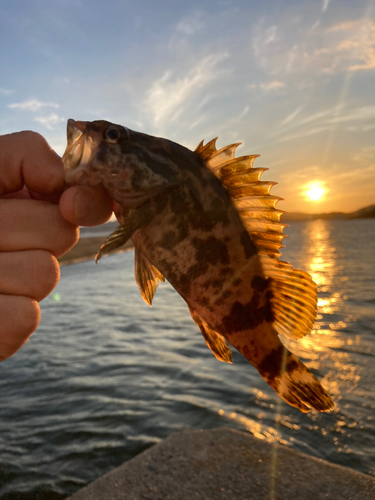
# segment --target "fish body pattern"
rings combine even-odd
[[[97,259],[131,239],[135,247],[135,277],[143,298],[150,305],[159,282],[167,279],[185,301],[209,348],[219,361],[232,362],[232,355],[228,343],[238,350],[258,371],[263,378],[285,401],[305,412],[313,408],[319,411],[328,411],[334,407],[332,399],[316,378],[297,357],[284,347],[279,337],[300,338],[311,331],[316,314],[316,285],[308,274],[279,259],[284,226],[280,223],[281,211],[274,207],[280,198],[269,195],[273,183],[259,181],[264,168],[253,168],[254,155],[234,158],[237,143],[217,150],[214,140],[198,146],[194,152],[174,142],[140,133],[105,121],[83,122],[68,120],[68,144],[63,160],[68,184],[103,185],[114,201],[115,213],[120,225],[100,249]]]

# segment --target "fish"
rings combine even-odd
[[[154,137],[107,121],[76,121],[69,119],[67,126],[67,146],[63,158],[66,184],[94,186],[102,184],[112,199],[119,226],[101,246],[96,259],[124,245],[130,238],[133,243],[135,258],[135,279],[143,299],[150,307],[159,283],[167,280],[184,300],[208,347],[219,361],[232,363],[231,346],[239,351],[284,401],[304,412],[315,410],[325,412],[334,409],[333,399],[312,372],[282,343],[281,338],[300,339],[311,332],[317,312],[317,287],[309,274],[280,259],[284,225],[280,221],[283,211],[275,207],[281,198],[270,194],[274,182],[259,180],[266,168],[254,168],[253,162],[259,155],[234,156],[239,142],[217,150],[215,138],[205,144],[203,140],[194,151],[167,139]]]

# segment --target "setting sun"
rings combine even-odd
[[[307,199],[311,201],[320,201],[326,192],[326,191],[321,185],[315,184],[314,185],[310,185],[308,189],[304,193]]]

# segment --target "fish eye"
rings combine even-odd
[[[121,135],[120,131],[116,128],[111,127],[107,128],[104,134],[105,139],[109,142],[113,142],[113,143],[117,142],[120,139]]]

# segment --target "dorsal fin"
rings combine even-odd
[[[199,154],[202,159],[205,160],[209,158],[213,154],[217,151],[215,146],[217,139],[217,137],[210,141],[205,145],[203,145],[203,141],[199,144],[195,150],[195,152]]]
[[[216,145],[217,137],[204,145],[202,141],[197,147],[195,151],[202,159],[207,167],[212,171],[229,193],[233,204],[237,210],[252,240],[258,248],[259,253],[276,258],[280,256],[279,249],[284,246],[281,241],[285,236],[282,231],[286,225],[280,223],[280,217],[284,212],[275,208],[276,204],[283,198],[270,195],[270,190],[277,183],[259,180],[262,174],[268,168],[253,168],[253,162],[259,155],[248,155],[234,158],[235,150],[240,143],[235,143],[217,150]]]
[[[290,338],[300,338],[310,332],[314,323],[317,307],[317,294],[316,285],[308,273],[295,269],[289,264],[279,260],[282,241],[285,236],[282,230],[287,226],[279,221],[284,211],[276,209],[276,205],[282,198],[270,195],[271,188],[277,183],[260,181],[260,177],[267,168],[253,168],[253,161],[260,155],[251,155],[234,158],[234,153],[238,143],[216,150],[216,138],[204,146],[202,141],[196,149],[207,167],[212,171],[229,193],[233,204],[242,219],[243,223],[258,251],[264,273],[267,278],[271,278],[272,302],[274,317],[274,326],[279,333]]]

